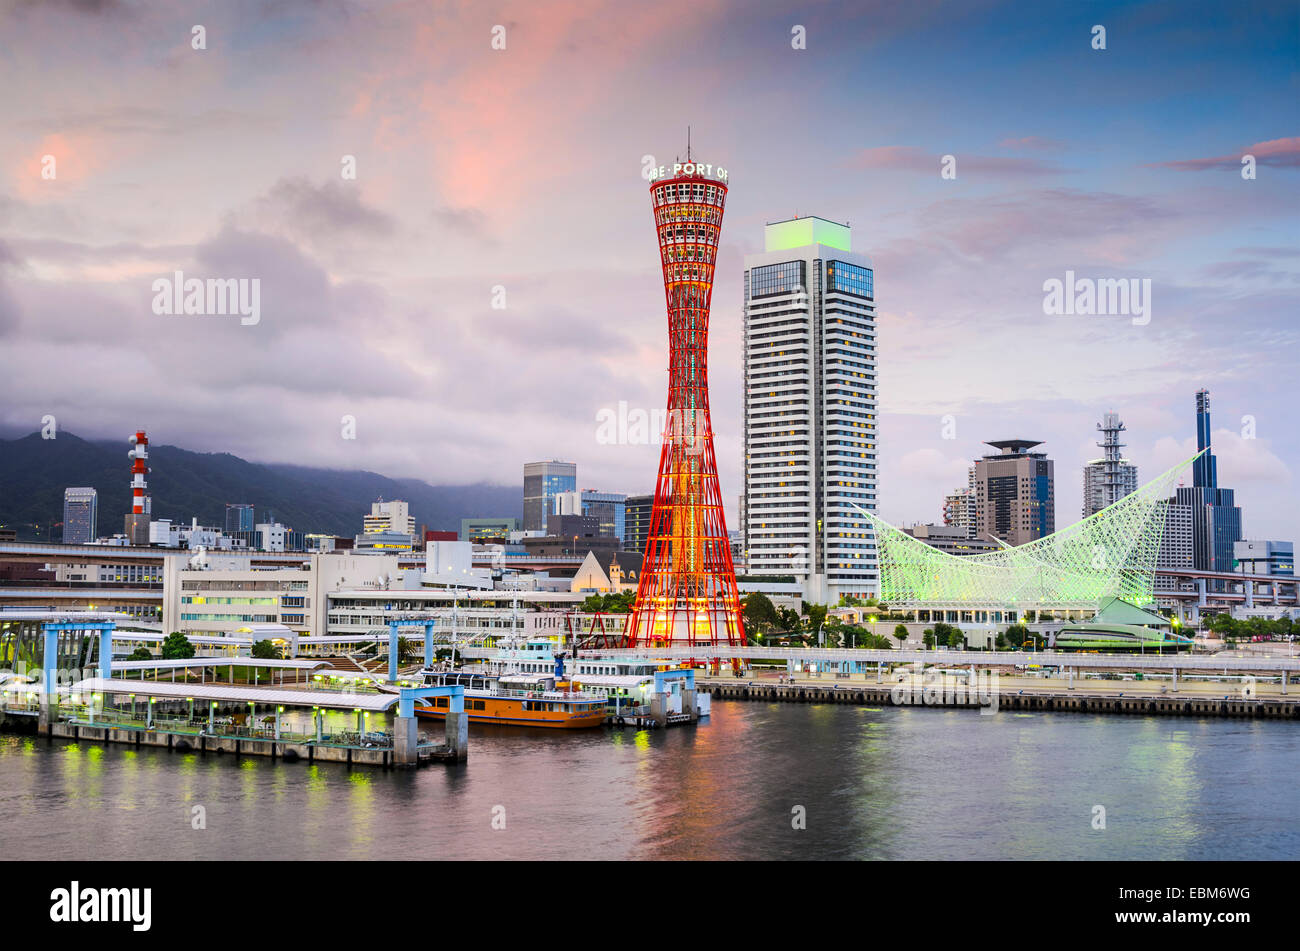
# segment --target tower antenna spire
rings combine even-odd
[[[691,154],[691,144],[690,140],[691,136],[691,128],[688,123],[688,142],[687,159],[688,163],[692,161]]]

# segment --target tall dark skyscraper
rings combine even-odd
[[[625,528],[626,536],[623,540],[623,550],[644,553],[650,526],[653,503],[653,495],[640,495],[627,497],[625,512]]]
[[[1192,525],[1193,569],[1207,571],[1233,571],[1233,543],[1242,539],[1241,510],[1234,504],[1234,490],[1218,488],[1216,460],[1211,450],[1211,426],[1209,393],[1202,388],[1196,395],[1198,449],[1206,451],[1193,463],[1193,487],[1178,487],[1174,501],[1191,509]]]
[[[92,487],[72,487],[65,489],[63,525],[63,543],[68,544],[92,544],[97,538],[97,491]]]

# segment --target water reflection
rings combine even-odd
[[[559,734],[508,727],[472,728],[469,764],[391,771],[40,740],[0,734],[0,806],[8,817],[3,844],[6,857],[183,858],[573,858],[1148,858],[1152,859],[1285,858],[1300,852],[1300,833],[1286,817],[1293,813],[1293,770],[1300,739],[1291,724],[1046,714],[983,716],[968,711],[719,702],[704,725],[655,731],[601,730]],[[191,829],[192,808],[204,806],[207,830]],[[1092,828],[1095,805],[1106,808],[1106,829]]]

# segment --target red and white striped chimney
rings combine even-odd
[[[149,470],[146,463],[148,456],[148,439],[145,431],[137,431],[129,440],[133,448],[128,451],[128,458],[132,459],[132,474],[133,514],[149,514],[151,510],[150,500],[145,491],[147,484],[145,477]]]

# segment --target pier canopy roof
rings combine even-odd
[[[206,684],[194,684],[97,678],[88,678],[72,685],[71,692],[123,695],[133,694],[138,697],[203,701],[237,702],[299,707],[323,707],[333,709],[373,711],[386,711],[398,703],[401,696],[396,693],[350,693],[307,690],[275,689]]]
[[[1049,609],[1095,609],[1112,598],[1121,598],[1133,605],[1152,605],[1156,562],[1168,503],[1179,475],[1198,457],[1199,452],[1105,509],[1066,528],[1026,544],[976,555],[956,556],[941,551],[909,535],[870,512],[857,508],[875,532],[879,557],[882,601],[892,606],[953,609],[982,608],[1026,610]]]
[[[292,660],[258,659],[241,656],[197,656],[192,658],[178,659],[156,659],[115,661],[112,668],[117,671],[133,670],[161,670],[211,668],[257,668],[281,670],[313,671],[319,668],[331,666],[326,660]]]

